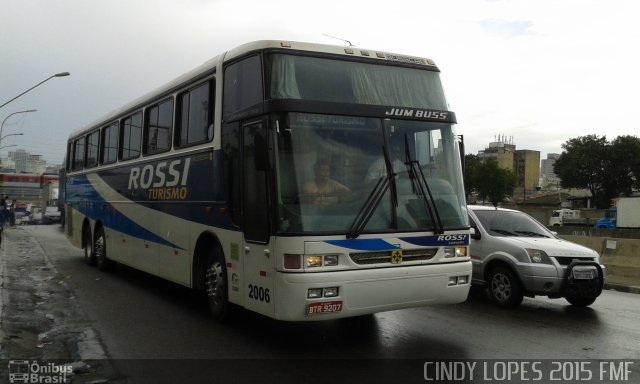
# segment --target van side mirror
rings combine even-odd
[[[475,227],[471,227],[470,230],[470,238],[475,240],[479,240],[481,239],[481,235],[479,231]]]

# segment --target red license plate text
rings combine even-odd
[[[320,302],[312,303],[308,304],[307,311],[307,315],[311,315],[329,313],[337,312],[341,311],[342,307],[342,301],[332,301],[328,302]]]

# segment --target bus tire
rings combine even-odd
[[[96,236],[94,247],[95,261],[99,270],[103,271],[107,271],[112,268],[113,262],[107,258],[106,237],[105,239],[104,229],[100,226],[97,231]]]
[[[223,322],[230,318],[233,310],[231,304],[228,299],[228,280],[225,259],[212,249],[207,259],[206,267],[204,273],[204,284],[207,301],[210,311],[216,321]]]
[[[90,227],[86,226],[83,231],[84,256],[85,263],[90,266],[96,266],[96,256],[95,256],[93,240]]]

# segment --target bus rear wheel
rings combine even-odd
[[[85,263],[90,266],[96,266],[96,258],[94,250],[94,246],[90,228],[86,227],[83,232],[84,255]]]
[[[206,295],[209,308],[212,315],[217,321],[223,322],[229,319],[232,311],[231,304],[228,299],[228,279],[226,265],[223,257],[212,251],[208,258],[207,265],[205,271],[205,279],[204,277]]]

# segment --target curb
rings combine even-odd
[[[640,286],[629,286],[620,284],[610,283],[605,283],[603,288],[608,290],[612,290],[622,292],[632,293],[636,294],[640,294]]]

